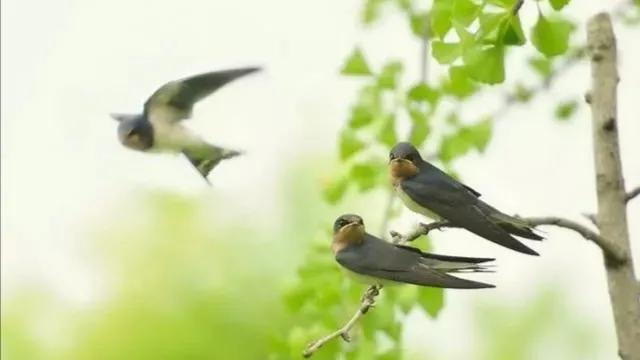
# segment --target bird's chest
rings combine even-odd
[[[186,128],[179,124],[158,123],[160,124],[154,124],[154,150],[158,151],[173,152],[180,152],[195,145],[199,142],[199,138],[193,134]]]
[[[408,208],[414,212],[421,214],[429,218],[436,220],[441,219],[441,217],[429,209],[424,207],[417,203],[408,195],[404,192],[399,183],[394,188],[399,197],[402,201]]]

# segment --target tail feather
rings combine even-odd
[[[223,160],[232,158],[243,154],[242,152],[234,150],[225,149],[211,145],[204,151],[198,151],[184,150],[183,153],[208,184],[210,183],[207,177],[212,170]]]
[[[543,237],[535,233],[529,224],[523,220],[515,216],[511,216],[501,212],[487,203],[479,201],[480,207],[485,214],[495,221],[495,223],[510,234],[532,240],[543,240]]]

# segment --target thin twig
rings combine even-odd
[[[324,337],[309,344],[302,354],[306,358],[311,356],[325,344],[334,339],[340,337],[346,342],[350,342],[351,338],[350,337],[349,332],[362,316],[368,312],[371,308],[375,306],[375,298],[383,287],[380,285],[370,285],[363,295],[361,301],[361,306],[348,322],[342,327],[336,331]]]
[[[627,203],[639,195],[640,195],[640,186],[638,186],[627,193],[625,197],[625,202]]]
[[[404,235],[397,233],[399,232],[391,231],[390,233],[394,244],[405,244],[413,241],[419,237],[423,235],[428,235],[429,232],[433,230],[445,228],[454,228],[458,226],[452,224],[447,221],[437,221],[426,224],[420,223],[418,227],[409,233]]]

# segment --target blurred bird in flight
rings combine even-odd
[[[190,118],[194,104],[211,94],[226,84],[238,78],[260,70],[256,67],[250,67],[205,73],[166,83],[154,92],[144,103],[143,112],[139,114],[111,114],[112,118],[119,122],[117,131],[119,140],[125,147],[142,152],[161,152],[180,153],[184,155],[208,184],[207,176],[220,161],[240,155],[239,151],[231,150],[216,146],[208,143],[183,125],[182,121]]]

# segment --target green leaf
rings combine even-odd
[[[409,114],[412,121],[412,129],[410,135],[410,141],[414,146],[419,147],[424,143],[430,132],[430,128],[427,115],[416,109],[412,108],[409,110]]]
[[[456,133],[456,134],[445,136],[441,142],[439,151],[440,157],[442,161],[447,162],[465,154],[472,149],[472,145],[464,137],[461,133]]]
[[[366,86],[361,89],[359,95],[356,105],[351,108],[351,116],[348,121],[348,126],[353,129],[360,128],[370,124],[374,120],[381,110],[381,91],[379,87],[374,85],[375,86]]]
[[[401,73],[403,69],[403,64],[397,61],[393,61],[384,66],[378,78],[378,84],[380,88],[389,89],[395,89],[397,85],[397,78]]]
[[[392,289],[396,293],[396,297],[394,303],[399,306],[400,310],[405,313],[409,312],[416,303],[418,299],[418,287],[412,286],[405,286],[396,288]]]
[[[380,14],[381,6],[386,0],[366,0],[365,4],[363,8],[362,19],[363,24],[370,24],[374,22],[379,18]]]
[[[429,15],[427,11],[422,13],[417,13],[411,14],[410,18],[410,22],[412,33],[416,36],[422,39],[425,35],[425,33],[429,28]]]
[[[435,318],[439,313],[442,309],[444,305],[444,289],[428,287],[424,287],[420,289],[418,301],[422,306],[428,314]]]
[[[440,40],[436,40],[431,43],[433,56],[440,64],[449,64],[453,63],[456,59],[462,55],[462,48],[460,43],[446,43]]]
[[[384,117],[380,130],[377,136],[377,140],[383,144],[389,147],[393,146],[398,142],[395,126],[395,118],[393,114],[391,114]]]
[[[514,95],[515,100],[519,102],[528,102],[531,98],[533,95],[533,91],[529,88],[519,82],[520,83],[517,83],[515,88]]]
[[[323,189],[323,196],[325,200],[330,204],[334,205],[338,203],[344,196],[348,187],[348,179],[344,178],[337,180],[333,181],[326,185]]]
[[[541,15],[540,15],[535,25],[532,30],[531,37],[532,42],[538,51],[548,57],[555,56],[565,53],[567,51],[569,43],[569,36],[573,29],[573,24],[563,19],[548,19]]]
[[[356,76],[361,75],[371,75],[371,71],[366,61],[363,53],[360,48],[356,47],[347,59],[341,71],[341,74],[346,75],[352,75]]]
[[[453,19],[458,22],[465,26],[467,26],[473,22],[476,18],[481,9],[480,5],[477,4],[470,0],[455,0],[453,5],[452,12]]]
[[[515,4],[517,0],[488,0],[487,2],[490,4],[506,9],[511,10]]]
[[[523,31],[519,16],[515,16],[509,15],[504,21],[502,28],[502,44],[509,45],[522,45],[526,42],[526,38]]]
[[[576,100],[567,100],[569,101],[564,101],[558,104],[555,110],[555,115],[557,120],[561,121],[565,121],[570,119],[577,109],[578,103]]]
[[[501,37],[500,33],[501,29],[501,24],[504,18],[510,14],[508,12],[504,12],[494,13],[484,12],[479,15],[479,29],[477,33],[477,37],[485,43],[495,44],[499,43]]]
[[[453,95],[461,99],[469,96],[474,93],[477,89],[476,84],[471,80],[469,75],[464,67],[460,66],[453,66],[449,68],[449,81],[445,85],[444,90],[448,93]]]
[[[473,125],[464,128],[463,132],[465,137],[479,152],[483,152],[488,144],[492,134],[492,123],[491,119],[486,119]]]
[[[550,4],[554,10],[558,11],[559,10],[560,10],[569,3],[569,0],[549,0]]]
[[[545,57],[541,56],[537,56],[529,59],[529,63],[532,68],[545,79],[551,76],[553,71],[552,59]]]
[[[488,144],[492,134],[492,123],[491,119],[486,119],[475,124],[465,127],[460,128],[456,133],[444,137],[441,143],[440,150],[441,159],[446,162],[450,161],[465,154],[470,150],[475,148],[478,152],[483,152]]]
[[[464,26],[461,23],[457,22],[453,22],[453,25],[454,29],[460,40],[460,43],[463,49],[465,49],[476,43],[474,35]]]
[[[369,107],[364,106],[360,105],[357,105],[352,108],[351,115],[348,121],[348,126],[353,129],[356,129],[367,125],[373,121],[373,115]]]
[[[476,45],[464,52],[463,59],[466,66],[465,67],[470,77],[477,81],[489,84],[503,83],[505,77],[504,68],[504,47],[498,45],[487,47]]]
[[[378,183],[379,178],[381,174],[385,174],[384,165],[380,167],[380,163],[370,161],[368,162],[364,162],[358,163],[353,165],[350,172],[350,177],[354,180],[358,187],[360,191],[365,191],[374,188]]]
[[[411,88],[408,93],[408,98],[413,101],[420,102],[427,102],[433,106],[435,106],[439,100],[440,96],[439,91],[431,87],[424,83],[421,83]]]
[[[340,157],[342,161],[346,160],[354,155],[360,151],[365,148],[365,143],[361,140],[357,138],[353,131],[349,130],[345,130],[341,133],[340,140],[340,146],[339,144],[340,152]]]
[[[451,20],[452,16],[452,2],[449,0],[434,0],[430,15],[430,22],[432,33],[439,38],[443,39],[444,37],[451,28],[452,24]]]

